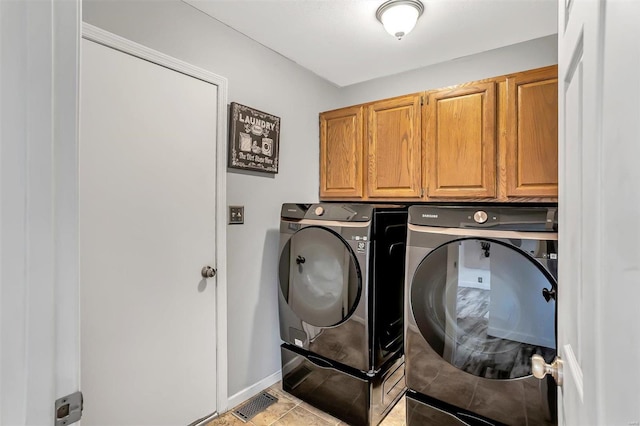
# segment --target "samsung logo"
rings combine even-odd
[[[421,215],[423,216],[421,217],[426,218],[438,218],[438,215],[436,214],[425,213]]]
[[[297,210],[295,209],[287,209],[288,212],[297,212]]]

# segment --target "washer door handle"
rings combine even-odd
[[[305,263],[306,261],[306,260],[303,256],[299,255],[298,255],[296,259],[296,263],[299,265]]]
[[[552,299],[555,300],[556,300],[556,292],[554,288],[549,289],[545,288],[543,288],[542,293],[543,296],[547,303],[548,302]]]

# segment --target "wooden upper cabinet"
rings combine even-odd
[[[507,196],[546,197],[557,197],[558,191],[558,108],[557,65],[536,70],[519,73],[507,77],[506,113],[506,148]]]
[[[557,201],[558,163],[558,110],[557,65],[457,85],[451,87],[382,100],[320,113],[320,200],[384,201],[439,201],[450,200],[515,202],[526,201]]]
[[[496,197],[496,84],[492,81],[466,85],[427,93],[428,103],[424,109],[424,115],[426,142],[427,194],[428,198],[447,198]]]
[[[367,140],[366,152],[368,160],[367,193],[368,198],[421,198],[421,99],[420,95],[410,95],[367,104],[366,134]]]
[[[363,196],[363,110],[362,105],[328,112],[320,113],[320,198],[359,198]]]

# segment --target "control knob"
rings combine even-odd
[[[484,223],[488,220],[488,216],[486,212],[481,210],[475,212],[473,217],[476,223],[482,224]]]
[[[323,215],[325,211],[323,207],[321,206],[317,206],[314,211],[315,215],[320,216],[322,216]]]

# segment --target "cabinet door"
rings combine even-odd
[[[493,81],[431,92],[428,95],[428,104],[425,110],[426,134],[426,149],[428,161],[428,176],[427,193],[428,197],[464,198],[477,197],[496,197],[496,89]]]
[[[320,114],[320,198],[326,198],[361,198],[363,194],[363,106],[356,106],[328,112]]]
[[[526,196],[557,197],[558,191],[558,109],[557,66],[520,73],[507,78],[507,141],[506,145],[507,163],[507,196]]]
[[[367,144],[368,167],[367,196],[373,198],[419,198],[421,194],[421,136],[420,95],[410,95],[373,103],[367,106]]]

